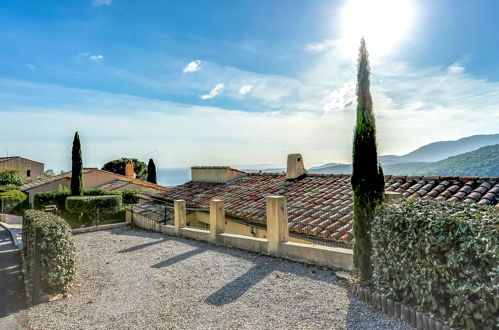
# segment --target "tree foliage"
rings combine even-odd
[[[22,185],[28,182],[28,180],[24,178],[21,174],[23,171],[23,169],[14,168],[6,167],[0,167],[0,185],[8,185],[12,184],[18,186]]]
[[[384,186],[384,179],[382,169],[378,161],[377,151],[375,121],[372,100],[369,88],[370,80],[369,76],[370,71],[365,40],[362,39],[359,51],[357,81],[357,119],[354,134],[353,149],[352,176],[351,180],[354,196],[354,214],[353,229],[355,238],[354,251],[354,263],[358,271],[360,281],[369,281],[372,273],[371,257],[372,251],[372,245],[370,235],[370,230],[375,208],[383,200]]]
[[[128,158],[122,157],[122,158],[110,161],[103,165],[102,170],[111,172],[122,175],[125,175],[125,168],[127,163],[131,160],[134,164],[134,170],[137,179],[142,180],[147,180],[148,169],[147,165],[143,162],[135,158]]]
[[[154,162],[152,158],[150,160],[149,158],[148,169],[147,181],[156,184],[157,182],[156,171],[156,167]]]
[[[71,186],[71,196],[79,196],[83,195],[83,167],[81,147],[80,140],[78,132],[75,132],[72,149],[72,163]]]

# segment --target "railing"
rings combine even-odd
[[[232,234],[225,232],[225,219],[224,202],[220,200],[212,200],[210,204],[209,221],[209,229],[192,228],[187,226],[187,212],[186,203],[183,199],[174,201],[173,209],[174,225],[160,223],[160,219],[149,218],[146,213],[139,214],[132,211],[141,205],[139,204],[127,210],[127,222],[132,222],[142,228],[161,232],[171,235],[186,237],[211,242],[216,244],[238,248],[264,254],[278,256],[294,260],[313,263],[336,268],[353,270],[353,250],[343,248],[313,245],[292,242],[288,242],[289,235],[286,198],[281,196],[268,196],[267,201],[267,238],[262,238]]]

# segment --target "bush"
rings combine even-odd
[[[41,228],[41,288],[46,294],[64,291],[68,288],[70,283],[74,278],[76,274],[76,253],[75,246],[71,229],[64,219],[50,213],[46,213],[41,211],[27,210],[24,215],[23,224],[23,252],[25,264],[27,288],[29,293],[32,285],[31,277],[32,279],[33,258],[35,239],[35,228]]]
[[[18,186],[12,185],[0,186],[0,213],[10,213],[13,211],[17,210],[21,211],[24,206],[27,206],[27,195],[19,190]],[[9,190],[11,186],[16,188]]]
[[[34,209],[41,209],[48,205],[56,205],[59,210],[63,210],[65,207],[65,201],[67,197],[71,196],[71,192],[69,188],[65,187],[58,188],[60,190],[44,192],[39,192],[35,194],[34,199]]]
[[[90,217],[95,217],[101,214],[103,215],[116,213],[120,211],[122,207],[122,197],[119,195],[111,195],[107,196],[71,196],[66,199],[66,210],[72,213],[77,213],[84,214]]]
[[[11,184],[19,186],[28,182],[29,180],[25,179],[20,173],[24,170],[21,169],[5,167],[0,167],[0,185],[6,185]]]
[[[14,190],[19,190],[19,186],[18,186],[14,184],[7,184],[5,185],[0,185],[0,193],[9,191]]]
[[[134,195],[139,194],[143,192],[143,190],[141,189],[127,189],[122,191],[121,192],[123,199],[123,204],[125,205],[136,204],[139,202],[139,198]]]
[[[377,209],[372,231],[373,253],[373,283],[378,291],[404,303],[417,306],[449,320],[453,326],[475,329],[496,328],[499,324],[499,209],[494,207],[470,205],[462,203],[442,203],[420,199],[403,200],[393,203],[385,204]]]
[[[65,210],[65,202],[66,198],[71,196],[70,188],[62,187],[56,191],[44,192],[40,192],[35,194],[34,199],[34,205],[35,209],[42,209],[44,206],[53,204],[57,206],[59,210]],[[99,188],[94,189],[88,189],[84,190],[84,196],[102,196],[117,195],[123,197],[122,201],[124,205],[126,205],[138,203],[138,199],[134,195],[141,193],[143,191],[140,189],[128,189],[121,191],[112,191]]]

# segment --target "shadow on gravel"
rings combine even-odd
[[[270,274],[275,271],[292,274],[310,280],[316,280],[341,286],[340,282],[336,278],[333,274],[327,277],[318,275],[322,272],[317,272],[321,267],[310,265],[304,265],[301,267],[294,267],[300,263],[284,259],[261,255],[247,251],[226,247],[213,245],[207,242],[198,241],[180,237],[168,236],[168,239],[160,240],[145,244],[157,244],[167,241],[176,241],[193,247],[194,249],[175,256],[151,266],[151,268],[160,268],[167,267],[207,251],[212,251],[228,255],[237,258],[252,262],[255,265],[249,270],[210,295],[205,300],[206,303],[216,306],[220,306],[231,303],[240,297],[252,287],[257,284]],[[116,230],[115,234],[120,235],[128,235],[147,238],[164,237],[162,233],[149,232],[141,229]]]
[[[258,264],[255,264],[252,268],[242,275],[234,280],[227,284],[223,287],[206,298],[205,302],[209,304],[217,306],[221,306],[232,302],[236,300],[240,297],[253,286],[262,280],[274,270],[270,268],[265,268]]]
[[[175,256],[159,263],[151,266],[153,268],[159,268],[166,267],[194,256],[204,252],[208,249],[199,247],[195,249]]]
[[[168,239],[164,238],[166,239],[160,239],[156,241],[151,242],[142,244],[132,247],[118,251],[118,253],[126,253],[133,252],[137,250],[151,246],[162,243],[168,241]]]

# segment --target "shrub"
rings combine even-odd
[[[62,187],[55,191],[41,192],[36,193],[34,197],[34,209],[42,209],[44,206],[53,204],[56,205],[59,210],[64,210],[65,206],[65,201],[67,197],[71,196],[71,192],[69,188]]]
[[[19,190],[19,186],[18,186],[14,184],[7,184],[5,185],[0,185],[0,193],[9,191],[14,190]]]
[[[380,206],[377,210],[372,230],[373,252],[373,283],[377,290],[405,303],[418,306],[423,310],[432,312],[450,321],[453,326],[475,329],[494,328],[499,326],[499,209],[494,207],[470,205],[462,203],[442,203],[420,199],[410,199]]]
[[[24,215],[23,222],[23,250],[25,265],[28,292],[31,292],[32,280],[33,257],[35,240],[35,228],[41,228],[41,289],[46,293],[53,293],[67,290],[70,283],[74,278],[76,274],[76,253],[75,246],[71,229],[64,219],[49,213],[33,210],[27,210]]]
[[[122,197],[119,195],[111,195],[107,196],[71,196],[66,199],[66,210],[72,213],[81,213],[86,215],[90,217],[94,217],[103,214],[103,215],[116,213],[120,211],[122,207]]]
[[[23,177],[22,178],[21,172],[24,170],[20,169],[7,167],[0,167],[0,185],[7,185],[11,184],[19,186],[28,182],[28,180]]]
[[[9,185],[1,187],[5,187],[12,186],[16,189],[4,190],[9,188],[5,188],[0,191],[0,212],[5,213],[10,213],[15,210],[21,211],[25,205],[27,207],[27,195],[19,190],[17,186],[13,185]]]
[[[143,192],[143,190],[141,189],[127,189],[122,191],[121,192],[123,199],[123,204],[125,205],[136,204],[139,202],[139,198],[134,195],[139,194]]]

